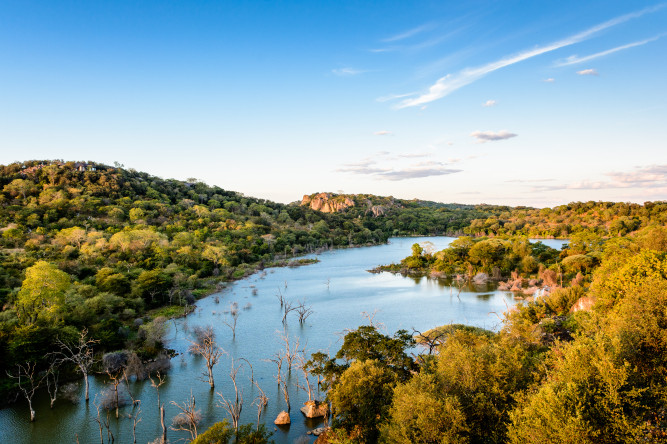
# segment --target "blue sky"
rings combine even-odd
[[[551,206],[579,200],[647,201],[667,199],[667,4],[636,1],[562,1],[558,2],[480,1],[271,2],[249,1],[59,1],[1,0],[0,5],[0,163],[31,159],[93,160],[109,164],[118,163],[162,177],[195,178],[244,194],[285,202],[299,200],[303,194],[324,191],[386,195],[448,202]]]

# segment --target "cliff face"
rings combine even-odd
[[[301,204],[303,206],[310,206],[311,209],[327,213],[339,212],[344,210],[349,207],[355,206],[355,202],[349,197],[340,195],[332,195],[329,193],[321,193],[313,195],[304,195]]]

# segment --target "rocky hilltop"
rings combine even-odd
[[[301,204],[303,206],[309,206],[311,209],[327,213],[341,212],[349,207],[355,206],[354,200],[345,195],[339,195],[328,193],[319,193],[311,195],[304,195]]]
[[[351,209],[355,209],[361,214],[377,217],[386,215],[387,211],[392,208],[403,208],[402,202],[391,197],[383,197],[363,194],[349,195],[330,193],[317,193],[309,195],[304,195],[300,206],[307,206],[314,210],[326,213],[333,213],[342,212]]]

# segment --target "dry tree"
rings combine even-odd
[[[313,314],[313,310],[312,310],[311,306],[306,306],[305,304],[305,300],[303,301],[299,301],[299,303],[295,309],[298,315],[300,324],[301,323],[302,325],[308,317]]]
[[[239,389],[236,381],[238,373],[242,366],[243,365],[235,366],[233,357],[232,359],[230,374],[230,378],[233,384],[235,393],[233,400],[225,397],[221,392],[217,392],[217,395],[221,398],[218,405],[227,411],[230,416],[235,432],[238,432],[240,416],[243,408],[243,391]]]
[[[16,364],[17,369],[15,373],[6,372],[9,378],[17,380],[17,386],[27,401],[29,406],[30,414],[30,422],[34,421],[36,413],[35,412],[32,405],[32,400],[37,390],[40,386],[44,378],[45,377],[37,378],[36,371],[36,363],[27,362],[24,364]]]
[[[238,309],[238,304],[239,303],[235,302],[230,303],[230,308],[229,313],[225,315],[225,319],[222,321],[231,329],[233,336],[233,341],[235,338],[235,332],[237,323],[240,313]]]
[[[195,337],[195,341],[190,341],[191,344],[189,348],[190,352],[202,356],[204,359],[206,364],[207,372],[202,375],[207,377],[212,391],[214,387],[213,367],[217,364],[220,358],[225,352],[215,341],[215,334],[211,326],[206,327],[194,327],[193,332]]]
[[[195,397],[191,394],[188,400],[183,402],[182,405],[172,401],[171,404],[177,407],[181,412],[174,417],[172,421],[171,430],[178,431],[188,431],[190,434],[193,441],[198,435],[197,430],[197,426],[201,420],[201,411],[196,409],[196,402]]]
[[[268,403],[268,398],[257,382],[258,381],[252,380],[251,382],[256,386],[260,393],[253,401],[252,405],[257,405],[257,428],[259,429],[261,413]]]
[[[83,375],[85,383],[85,401],[89,402],[89,390],[88,373],[90,368],[94,362],[94,357],[93,346],[99,342],[98,340],[87,338],[88,331],[84,328],[80,333],[75,343],[68,343],[56,338],[56,343],[60,349],[59,354],[61,360],[73,363]]]

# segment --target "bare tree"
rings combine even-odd
[[[280,352],[276,352],[273,358],[268,360],[269,361],[274,362],[277,366],[277,373],[278,374],[273,377],[277,380],[278,385],[282,384],[281,383],[282,373],[282,365],[284,361],[284,357],[282,353]]]
[[[299,304],[295,309],[298,315],[300,324],[301,323],[302,325],[308,317],[313,314],[313,310],[312,310],[311,306],[306,306],[305,304],[305,300],[303,301],[299,301]]]
[[[191,393],[190,398],[181,405],[172,400],[171,404],[177,407],[181,412],[176,415],[173,419],[171,429],[175,431],[188,431],[190,434],[193,441],[198,435],[197,430],[197,426],[201,420],[201,414],[200,410],[196,410],[196,403],[195,398]]]
[[[24,364],[17,364],[17,371],[13,374],[8,371],[6,373],[11,378],[17,380],[17,385],[19,389],[23,394],[28,403],[30,412],[30,422],[34,421],[36,413],[35,412],[32,405],[32,400],[37,390],[40,386],[44,378],[37,378],[36,371],[36,363],[27,362]]]
[[[413,335],[416,339],[418,344],[423,346],[428,349],[428,354],[432,355],[435,350],[443,343],[447,335],[447,331],[444,329],[432,329],[425,333],[420,332],[413,327]]]
[[[121,402],[119,394],[119,386],[123,379],[124,372],[121,370],[114,372],[108,368],[106,372],[109,378],[109,382],[113,387],[112,392],[112,397],[106,401],[103,405],[108,409],[115,407],[115,415],[117,419],[119,416],[119,409]]]
[[[94,399],[93,404],[95,406],[97,414],[93,420],[97,423],[99,427],[100,437],[101,444],[104,444],[104,439],[103,432],[106,428],[107,436],[107,443],[113,443],[115,439],[112,431],[111,430],[111,422],[109,416],[109,412],[107,409],[106,417],[102,417],[101,414],[100,408],[102,405],[97,402],[97,394]]]
[[[285,302],[285,298],[283,294],[282,293],[280,288],[278,288],[278,292],[276,295],[280,303],[281,308],[283,307]]]
[[[284,399],[286,403],[288,414],[291,410],[291,407],[289,393],[288,389],[287,382],[284,378],[280,378],[279,382],[280,384],[280,388],[283,394]]]
[[[292,303],[286,300],[285,299],[283,307],[284,315],[283,313],[282,323],[285,324],[286,322],[287,317],[290,312],[296,310],[296,306],[295,308]]]
[[[300,348],[300,339],[297,337],[295,338],[293,343],[290,343],[289,335],[280,335],[285,344],[284,353],[283,355],[288,367],[288,373],[291,373],[293,363],[299,354],[305,352],[304,348]]]
[[[252,364],[246,359],[244,358],[239,358],[240,361],[244,361],[247,363],[251,370],[251,383],[254,383],[254,372]]]
[[[261,414],[264,408],[268,403],[268,398],[257,382],[257,381],[252,380],[252,383],[256,386],[260,393],[255,399],[252,403],[257,405],[257,428],[259,428]]]
[[[313,401],[313,389],[309,377],[310,377],[310,373],[306,364],[306,360],[304,355],[300,354],[297,359],[298,363],[298,368],[302,371],[306,385],[307,386],[297,386],[307,392],[308,396],[308,401]]]
[[[221,393],[217,391],[217,395],[221,398],[219,406],[225,409],[230,415],[235,432],[238,432],[239,422],[243,406],[243,392],[239,389],[236,381],[237,375],[243,364],[236,366],[234,364],[234,360],[232,359],[230,375],[235,391],[235,396],[233,400],[227,398]]]
[[[66,343],[57,338],[56,342],[60,348],[60,353],[62,361],[67,361],[73,363],[83,375],[85,383],[85,401],[89,402],[89,390],[88,373],[90,368],[94,362],[94,357],[93,346],[99,342],[98,340],[87,338],[88,331],[84,328],[80,333],[75,343]]]
[[[151,386],[156,389],[157,397],[157,402],[158,410],[161,422],[161,425],[163,433],[161,438],[163,443],[167,443],[167,430],[165,422],[165,412],[164,407],[160,400],[160,393],[159,388],[165,383],[165,379],[158,370],[156,376],[157,382],[150,376]]]
[[[233,339],[235,339],[235,331],[237,323],[238,318],[240,314],[238,307],[238,302],[230,303],[230,309],[228,314],[223,321],[231,330],[233,334]]]
[[[195,341],[192,341],[189,349],[191,353],[199,355],[203,357],[206,363],[207,371],[203,375],[208,377],[208,381],[212,391],[214,387],[213,367],[217,364],[220,358],[225,352],[215,341],[215,334],[211,326],[205,327],[194,327],[193,332],[195,337]]]
[[[47,385],[47,390],[49,394],[50,398],[50,408],[53,408],[55,402],[57,398],[59,377],[59,368],[58,370],[59,361],[57,360],[52,362],[45,376],[46,381]]]
[[[137,440],[136,439],[136,428],[138,424],[138,423],[142,421],[142,418],[140,418],[141,410],[140,406],[132,417],[133,421],[133,444],[136,444]]]

